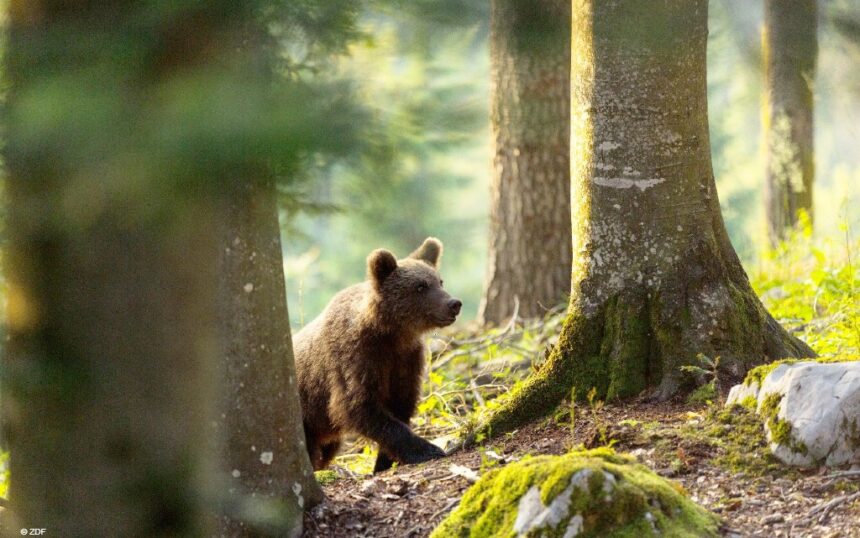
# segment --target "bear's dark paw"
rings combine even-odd
[[[424,462],[435,459],[441,458],[447,455],[444,450],[433,444],[425,441],[420,448],[407,454],[403,454],[402,462],[408,464],[415,464]]]

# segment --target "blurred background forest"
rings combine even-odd
[[[356,15],[360,34],[332,64],[321,67],[325,75],[346,81],[369,116],[370,147],[352,157],[314,161],[303,173],[303,181],[290,183],[281,220],[285,230],[284,250],[291,320],[294,330],[315,317],[335,292],[364,278],[366,256],[373,248],[386,247],[403,257],[430,234],[441,238],[447,246],[442,268],[447,288],[464,300],[463,321],[475,318],[485,275],[492,149],[489,116],[490,69],[488,45],[489,3],[456,1],[370,4]],[[754,274],[767,253],[763,197],[764,157],[761,128],[763,81],[761,49],[762,4],[743,0],[718,0],[710,2],[708,68],[711,145],[715,172],[723,213],[732,241],[748,270]],[[860,230],[860,151],[860,71],[860,45],[850,21],[856,20],[856,6],[849,0],[821,2],[818,33],[819,45],[818,67],[814,88],[815,139],[814,235],[818,243],[845,244],[846,229]]]

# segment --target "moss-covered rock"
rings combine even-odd
[[[860,456],[860,443],[856,434],[860,429],[860,363],[855,359],[838,360],[830,358],[810,361],[783,360],[756,368],[749,372],[743,384],[733,387],[727,400],[727,405],[739,404],[749,407],[754,407],[764,425],[772,453],[784,463],[797,466],[826,465],[839,465],[857,460]]]
[[[444,520],[431,536],[435,538],[460,537],[464,538],[505,537],[593,537],[612,538],[653,536],[674,537],[702,537],[717,536],[719,523],[715,516],[689,500],[680,485],[660,477],[628,456],[617,454],[609,449],[601,449],[574,452],[561,456],[540,456],[526,459],[489,472],[465,493],[459,507]]]

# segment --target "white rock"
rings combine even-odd
[[[582,531],[584,520],[582,515],[577,514],[570,519],[563,538],[574,538]]]
[[[593,473],[590,469],[586,468],[575,473],[571,476],[569,484],[561,493],[552,500],[548,506],[544,506],[540,497],[540,490],[537,486],[533,486],[520,498],[516,520],[513,529],[520,536],[524,536],[534,530],[546,528],[554,528],[568,516],[572,497],[575,489],[581,489],[588,492],[588,479]],[[574,537],[582,526],[582,517],[578,515],[579,519],[577,524],[569,523],[566,535],[572,530],[571,524],[575,530]]]
[[[750,386],[739,385],[731,389],[726,405],[740,402],[750,395],[757,399],[757,412],[761,413],[764,400],[770,395],[775,393],[781,396],[777,414],[778,420],[789,422],[794,447],[771,442],[771,450],[777,458],[789,465],[806,466],[823,463],[832,466],[860,462],[860,361],[829,363],[807,361],[780,365],[766,376],[760,389],[755,383]],[[796,449],[801,443],[806,447],[806,454]],[[766,426],[768,417],[763,417]],[[772,436],[767,430],[769,441]]]
[[[728,406],[735,404],[739,404],[749,397],[757,399],[759,390],[759,385],[757,382],[753,382],[748,385],[743,383],[732,387],[727,397],[726,404]]]

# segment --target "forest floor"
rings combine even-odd
[[[490,468],[532,455],[564,453],[572,449],[606,446],[631,454],[659,474],[682,484],[692,499],[723,518],[723,536],[846,538],[860,536],[860,465],[852,469],[798,469],[784,466],[769,453],[761,421],[742,407],[725,409],[711,382],[684,399],[663,403],[631,401],[616,404],[563,402],[553,416],[477,446],[422,465],[399,467],[371,477],[374,453],[361,439],[348,445],[331,470],[317,474],[329,499],[306,516],[305,537],[426,537],[457,504],[466,488]],[[438,439],[475,426],[476,417],[496,404],[494,400],[538,368],[556,342],[564,317],[563,306],[549,310],[543,319],[523,321],[514,314],[506,326],[489,330],[475,326],[441,331],[430,339],[432,358],[422,400],[412,421],[415,432],[428,439]],[[784,326],[811,345],[823,357],[860,359],[860,265],[852,263],[860,249],[860,241],[846,241],[816,242],[808,228],[760,262],[751,278],[766,307]]]
[[[768,455],[763,438],[747,433],[750,422],[739,416],[740,407],[728,413],[700,405],[637,402],[577,410],[572,432],[569,421],[557,418],[537,422],[483,446],[453,454],[447,458],[414,466],[404,466],[373,476],[356,474],[343,467],[336,468],[336,477],[324,487],[328,500],[307,515],[305,537],[424,537],[456,506],[471,482],[489,468],[533,454],[562,454],[577,446],[593,447],[611,443],[616,450],[631,453],[659,474],[681,483],[694,500],[723,518],[723,536],[735,536],[860,538],[860,501],[841,504],[838,500],[860,490],[860,476],[834,477],[840,469],[795,470],[780,465]]]

